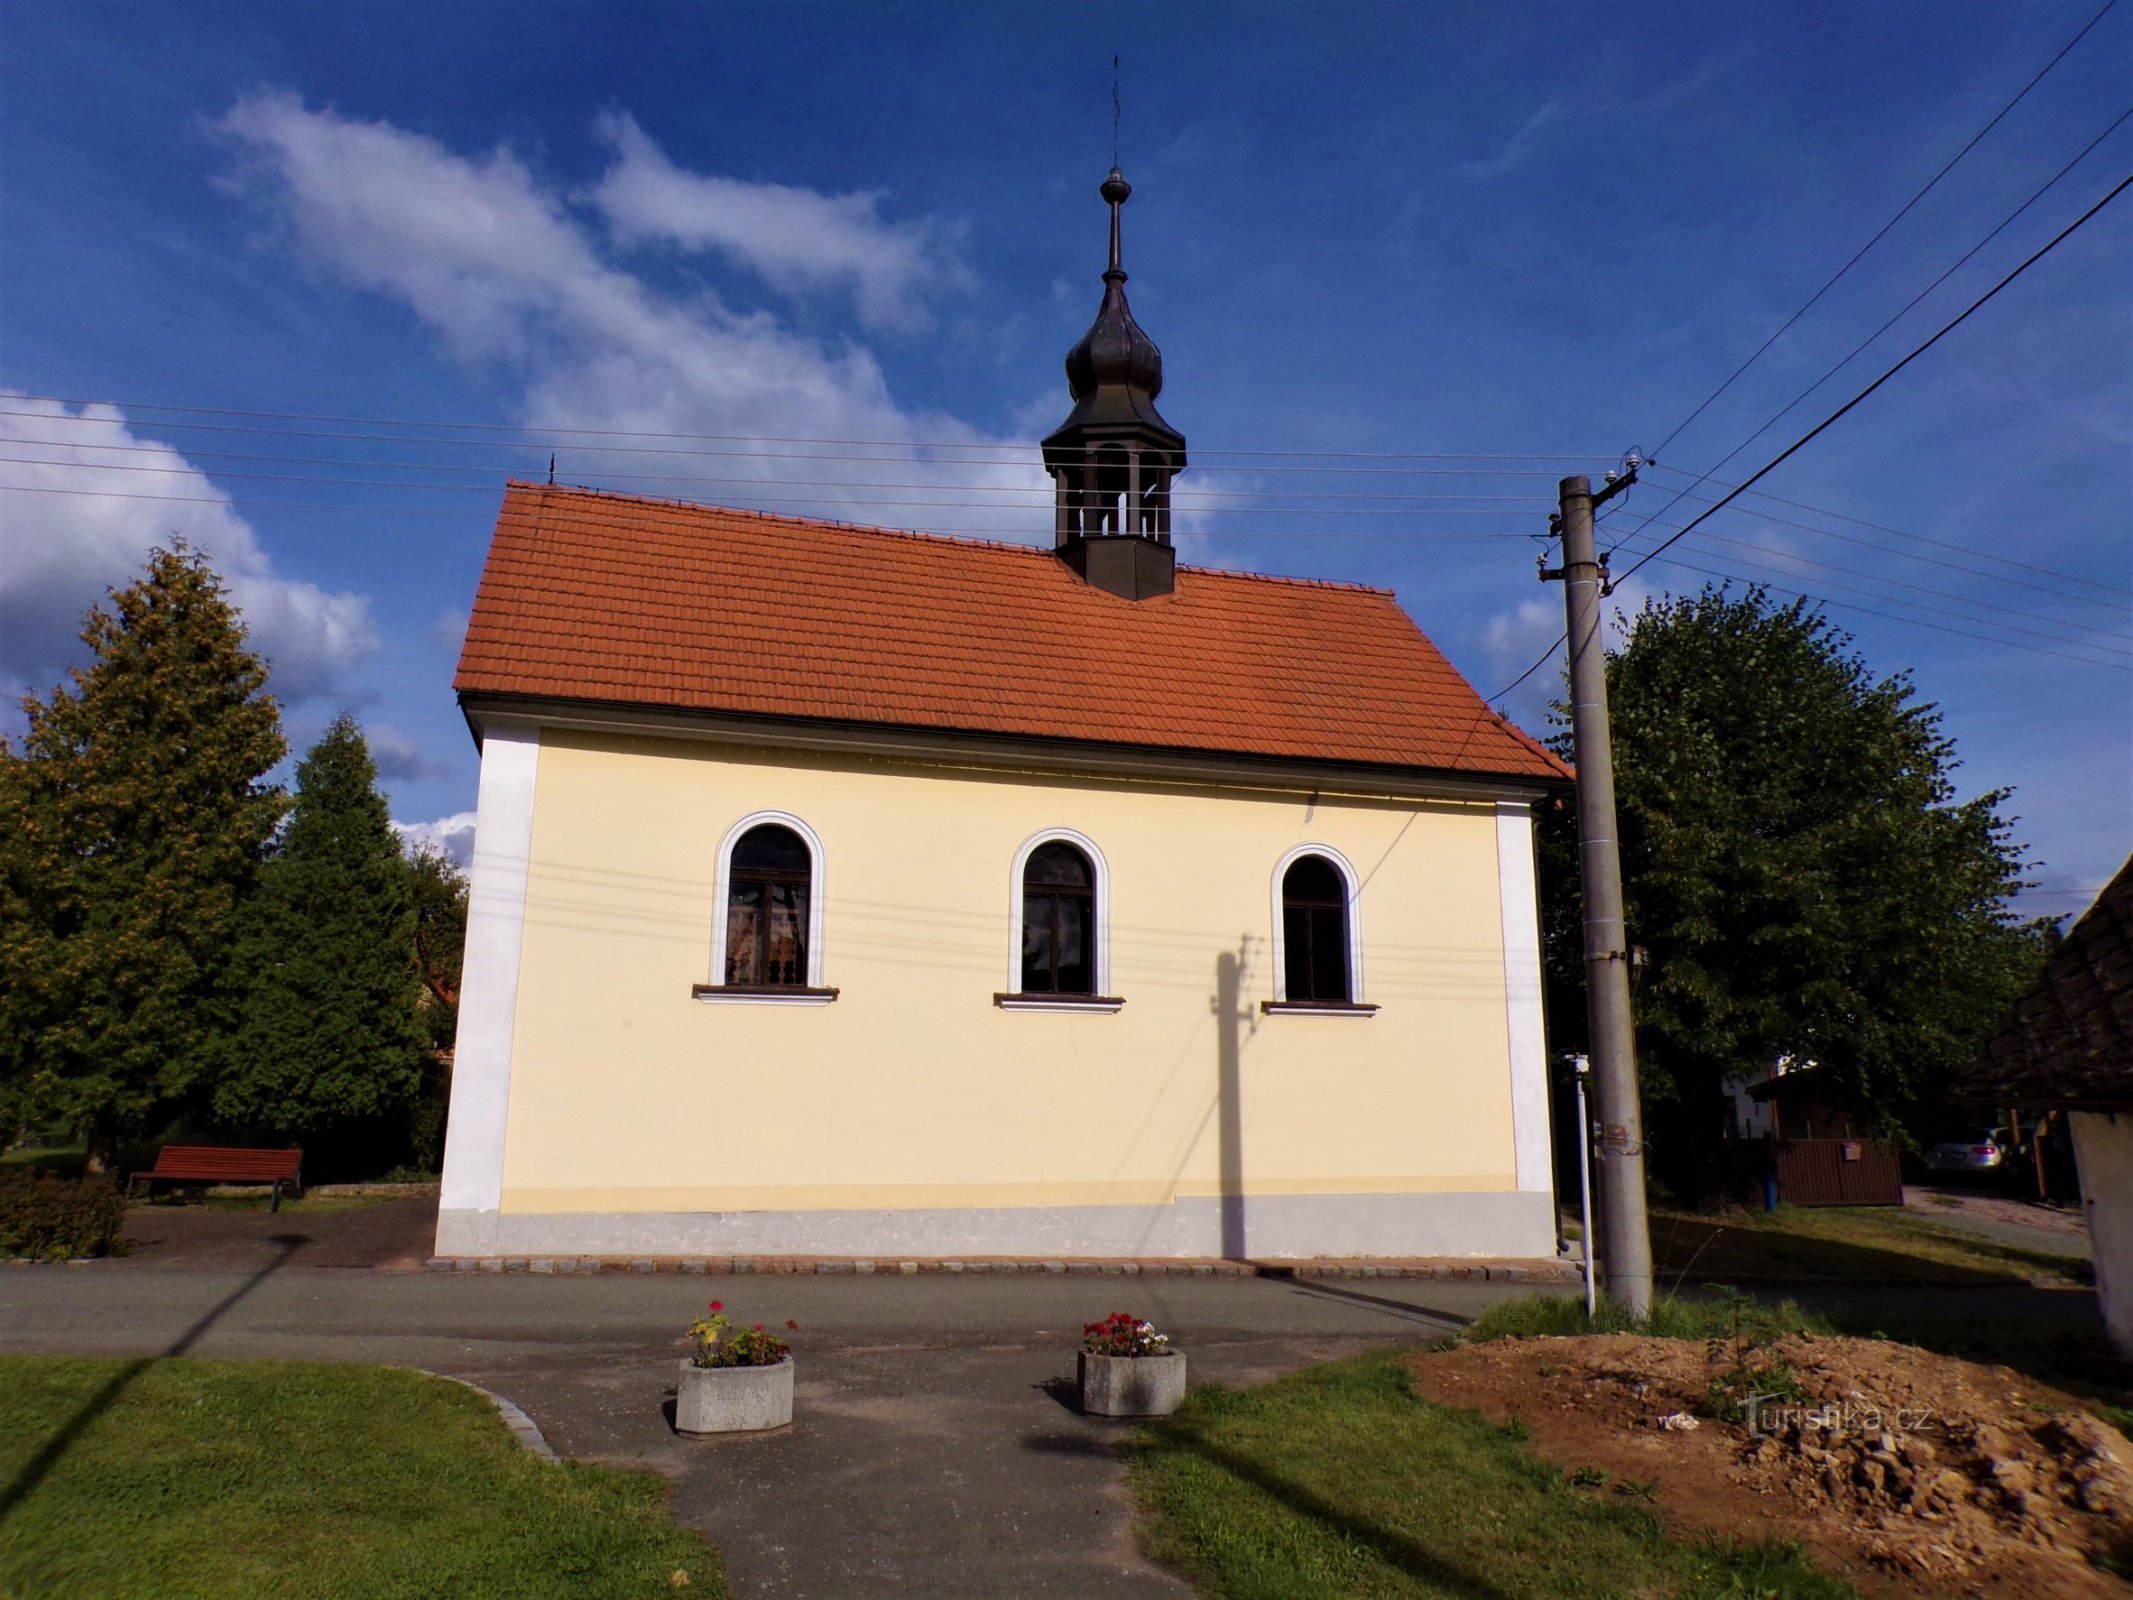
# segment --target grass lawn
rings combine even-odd
[[[719,1560],[702,1539],[670,1522],[659,1477],[536,1459],[511,1439],[488,1401],[459,1385],[398,1370],[321,1364],[179,1360],[142,1361],[0,1358],[0,1596],[43,1597],[366,1600],[674,1595],[676,1572],[686,1572],[688,1594],[726,1596]]]
[[[1147,1518],[1149,1552],[1193,1581],[1202,1595],[1238,1600],[1293,1600],[1296,1596],[1540,1600],[1576,1595],[1594,1600],[1685,1600],[1729,1596],[1776,1600],[1839,1600],[1855,1593],[1781,1545],[1727,1548],[1669,1536],[1656,1512],[1630,1491],[1577,1487],[1523,1444],[1523,1431],[1417,1397],[1399,1353],[1381,1353],[1313,1369],[1246,1392],[1199,1387],[1176,1416],[1146,1426],[1126,1446],[1131,1484]]]
[[[1960,1281],[2003,1283],[2041,1277],[2087,1280],[2090,1266],[2084,1260],[1988,1239],[1899,1208],[1785,1207],[1774,1213],[1736,1209],[1713,1215],[1655,1208],[1650,1219],[1655,1272],[1663,1288],[1683,1277],[1731,1282],[1758,1276],[1890,1284]]]

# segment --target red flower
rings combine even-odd
[[[722,1312],[723,1308],[723,1302],[716,1299],[708,1303],[708,1309],[715,1314]]]
[[[785,1326],[790,1330],[797,1331],[799,1326],[796,1320],[788,1319]]]
[[[757,1322],[752,1325],[752,1331],[763,1332],[763,1323]]]

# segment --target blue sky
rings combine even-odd
[[[174,532],[211,550],[269,655],[299,745],[347,706],[371,729],[398,819],[429,824],[472,810],[477,762],[448,685],[503,478],[557,471],[561,480],[920,528],[1045,539],[1033,440],[1068,409],[1059,359],[1096,309],[1114,52],[1120,54],[1132,304],[1166,354],[1165,408],[1195,460],[1179,489],[1187,559],[1388,585],[1485,694],[1506,685],[1560,630],[1561,592],[1533,575],[1556,478],[1660,443],[2037,72],[2102,3],[1349,7],[131,4],[0,8],[0,412],[0,685],[44,689],[71,660],[79,612]],[[1727,574],[1821,597],[1879,674],[1909,669],[1959,745],[1965,791],[2009,785],[2048,913],[2075,911],[2133,847],[2133,342],[2129,195],[1759,487],[1784,500],[1741,501],[1638,574],[1621,601]],[[2133,169],[2133,122],[2124,123],[1840,374],[1753,443],[1757,428],[1981,240],[2133,105],[2133,8],[2115,8],[1824,299],[1672,443],[1603,529],[1621,567],[1699,505],[1671,496],[1745,444],[1716,478],[1737,483],[1975,297]],[[1552,668],[1510,695],[1512,713],[1540,728]]]

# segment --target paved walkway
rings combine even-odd
[[[2084,1214],[2078,1208],[2059,1208],[1976,1185],[1906,1185],[1905,1204],[1907,1213],[1932,1223],[1973,1234],[2010,1246],[2055,1256],[2092,1259],[2092,1247]]]
[[[500,1276],[314,1265],[352,1256],[330,1215],[285,1213],[242,1232],[216,1222],[213,1250],[173,1247],[126,1260],[70,1266],[0,1268],[0,1352],[335,1360],[413,1366],[469,1380],[522,1406],[564,1456],[657,1470],[673,1480],[673,1512],[719,1546],[741,1600],[899,1595],[930,1597],[1183,1596],[1185,1587],[1140,1558],[1112,1445],[1121,1428],[1078,1416],[1066,1395],[1081,1323],[1116,1308],[1150,1316],[1188,1351],[1194,1380],[1244,1384],[1370,1347],[1431,1342],[1524,1285],[1422,1280],[1311,1282],[1248,1278]],[[770,1436],[681,1440],[666,1420],[683,1326],[714,1296],[746,1320],[799,1320],[796,1425]],[[1871,1298],[1980,1315],[2047,1315],[2094,1322],[2093,1296],[1986,1290]],[[390,1232],[377,1217],[346,1227]]]
[[[245,1267],[144,1266],[140,1261],[0,1269],[0,1352],[336,1360],[407,1365],[467,1379],[519,1404],[564,1456],[659,1470],[674,1480],[673,1512],[720,1547],[741,1600],[775,1596],[1181,1596],[1185,1589],[1139,1557],[1112,1446],[1120,1427],[1080,1417],[1065,1397],[1081,1323],[1113,1309],[1133,1309],[1178,1336],[1197,1380],[1245,1383],[1374,1346],[1432,1341],[1519,1286],[1425,1281],[1311,1284],[1254,1279],[719,1277],[534,1278],[307,1267],[300,1213],[262,1263]],[[796,1425],[775,1435],[707,1441],[676,1437],[663,1407],[681,1355],[677,1334],[713,1296],[745,1319],[799,1320]]]

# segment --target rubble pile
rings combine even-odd
[[[2093,1418],[2077,1411],[2006,1422],[1930,1419],[1902,1430],[1845,1428],[1842,1407],[1800,1408],[1774,1432],[1749,1435],[1738,1448],[1739,1471],[1756,1487],[1788,1493],[1809,1512],[1835,1511],[1853,1520],[1871,1557],[1906,1573],[1958,1573],[2004,1557],[2007,1540],[2079,1556],[2095,1543],[2102,1524],[2125,1524],[2133,1506],[2133,1470],[2128,1469],[2126,1443]]]
[[[1671,1519],[1722,1538],[1794,1538],[1866,1595],[1927,1600],[2099,1600],[2132,1592],[2117,1576],[2133,1558],[2133,1444],[2068,1395],[2019,1372],[1883,1340],[1794,1334],[1762,1345],[1598,1335],[1488,1342],[1416,1357],[1417,1388],[1429,1398],[1527,1424],[1537,1451],[1603,1495],[1642,1485]]]

